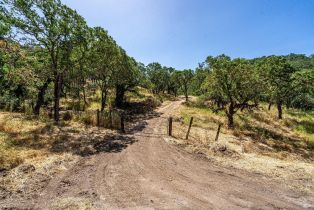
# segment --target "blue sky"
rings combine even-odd
[[[170,66],[180,69],[194,68],[209,55],[218,55],[223,53],[233,57],[241,57],[250,58],[274,54],[279,55],[292,53],[314,54],[314,0],[61,0],[66,4],[80,13],[87,21],[90,26],[103,26],[126,51],[129,55],[146,64],[156,61],[163,65]]]

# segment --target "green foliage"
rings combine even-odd
[[[288,63],[295,69],[299,71],[299,70],[308,69],[314,69],[314,59],[313,55],[311,56],[307,56],[303,54],[291,54],[284,57],[286,58]]]
[[[286,59],[284,57],[276,56],[271,56],[262,60],[262,63],[259,65],[260,71],[259,71],[263,80],[266,81],[266,85],[269,87],[267,91],[271,98],[276,101],[285,101],[285,99],[289,97],[289,95],[291,92],[291,82],[292,82],[291,78],[292,74],[296,71],[292,68],[292,66],[288,64]]]
[[[175,98],[178,94],[179,89],[180,91],[181,86],[180,77],[181,75],[179,71],[174,70],[171,74],[170,76],[170,80],[168,88],[168,93],[170,93],[174,94]]]
[[[108,34],[105,30],[99,27],[97,27],[90,30],[92,35],[91,46],[89,51],[88,60],[91,73],[95,79],[96,83],[101,91],[101,110],[103,111],[105,107],[108,92],[109,88],[113,86],[113,75],[114,71],[119,65],[119,60],[120,52],[118,47],[115,42]]]
[[[181,87],[185,96],[186,100],[187,102],[188,100],[188,95],[191,83],[192,83],[193,78],[194,74],[192,70],[184,70],[181,72],[179,72],[179,81],[181,85]]]
[[[314,69],[309,69],[311,70],[303,70],[296,72],[292,75],[292,84],[293,98],[291,102],[292,107],[296,107],[308,110],[312,109],[313,111],[314,107]]]
[[[206,95],[208,91],[206,89],[206,84],[204,87],[203,85],[206,80],[207,77],[210,71],[205,65],[205,64],[206,63],[202,64],[197,68],[196,69],[192,82],[191,86],[191,90],[194,94],[198,96],[205,95]]]
[[[31,53],[27,47],[22,48],[16,43],[3,40],[0,45],[0,55],[1,59],[0,78],[0,103],[2,108],[6,107],[11,110],[16,111],[21,110],[23,102],[26,99],[34,93],[34,85],[38,80],[35,73],[36,65],[34,65],[37,61],[32,52]]]
[[[256,74],[252,65],[247,61],[243,59],[236,59],[232,60],[230,57],[223,55],[216,57],[208,57],[206,61],[208,65],[212,70],[208,76],[206,85],[209,90],[209,95],[211,99],[215,102],[217,109],[221,109],[225,111],[228,118],[228,127],[231,128],[233,127],[233,116],[238,110],[250,107],[256,105],[249,102],[256,102],[258,95],[259,80]]]
[[[147,66],[147,74],[149,79],[152,84],[153,90],[154,93],[158,93],[157,94],[166,90],[168,85],[170,81],[170,73],[167,68],[161,66],[161,64],[157,63],[152,63]]]
[[[278,110],[278,118],[282,120],[282,106],[285,102],[287,104],[291,103],[292,97],[292,92],[293,94],[291,83],[292,85],[292,74],[296,71],[287,61],[285,57],[279,56],[271,56],[260,59],[257,63],[257,67],[259,70],[260,77],[263,82],[264,90],[264,94],[268,97],[270,101],[276,103]]]
[[[133,92],[139,86],[143,87],[158,95],[170,95],[175,97],[179,94],[184,94],[187,100],[191,94],[201,96],[206,101],[206,105],[218,110],[224,110],[229,120],[229,127],[233,126],[233,115],[239,110],[256,107],[260,101],[276,103],[278,110],[278,115],[281,119],[283,106],[306,109],[314,109],[314,56],[292,54],[285,56],[270,56],[250,60],[242,59],[232,59],[225,55],[210,57],[195,70],[186,70],[180,71],[170,67],[165,67],[158,63],[151,63],[146,66],[128,55],[115,41],[106,30],[100,27],[90,28],[84,19],[77,12],[66,6],[59,0],[48,0],[44,1],[30,0],[2,0],[0,5],[0,108],[9,108],[16,111],[22,111],[25,104],[32,105],[34,114],[39,114],[41,106],[45,106],[50,109],[53,103],[55,121],[59,121],[59,112],[63,107],[62,101],[69,101],[76,110],[86,110],[90,104],[96,102],[90,95],[100,92],[97,102],[102,110],[107,106],[115,105],[122,108],[124,104],[126,92]]]
[[[147,83],[147,87],[151,89],[153,93],[158,94],[167,92],[168,94],[172,94],[176,97],[181,90],[187,98],[194,74],[192,70],[179,71],[171,67],[164,67],[160,64],[155,62],[156,63],[151,63],[146,66],[141,65],[141,71],[146,78]]]
[[[82,93],[84,101],[84,110],[87,105],[87,99],[86,92],[90,89],[97,87],[101,90],[103,95],[107,94],[109,90],[114,88],[119,90],[117,95],[120,101],[123,102],[124,93],[139,84],[140,74],[137,62],[128,56],[124,50],[113,40],[104,29],[97,27],[92,29],[88,27],[84,19],[75,11],[62,4],[60,0],[35,1],[35,0],[5,0],[0,3],[1,20],[5,20],[0,25],[1,42],[7,43],[12,41],[7,38],[2,38],[10,32],[18,34],[16,42],[13,43],[24,52],[23,57],[14,51],[6,50],[5,44],[1,43],[0,62],[0,83],[3,91],[0,94],[5,104],[10,103],[6,95],[14,96],[14,100],[20,101],[30,100],[34,107],[34,113],[39,115],[39,110],[41,106],[47,103],[51,103],[45,93],[53,92],[53,96],[55,120],[59,121],[60,98],[69,95],[80,103]],[[106,105],[106,97],[102,97],[101,103],[103,107]],[[13,95],[11,92],[17,89],[18,95]],[[17,65],[17,61],[25,63]],[[30,73],[26,73],[25,68]]]

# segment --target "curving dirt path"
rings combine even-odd
[[[133,138],[137,141],[120,152],[112,153],[103,153],[83,158],[71,169],[53,179],[33,204],[34,209],[53,209],[77,207],[96,209],[249,209],[307,209],[314,208],[314,199],[303,197],[282,187],[277,183],[268,180],[262,176],[245,172],[240,170],[221,168],[204,159],[187,153],[174,146],[168,144],[164,141],[166,118],[174,110],[178,108],[181,102],[177,101],[162,107],[158,111],[162,116],[145,121],[145,127],[142,131],[129,134],[124,137]]]

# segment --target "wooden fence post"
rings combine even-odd
[[[220,132],[222,125],[220,122],[218,128],[217,133],[215,139],[216,143],[218,141]]]
[[[124,115],[122,112],[121,117],[121,132],[124,133],[125,133],[125,127],[124,123],[125,119],[124,120]]]
[[[96,118],[97,122],[95,123],[97,123],[97,127],[101,126],[100,125],[100,111],[98,108],[97,113],[97,120]]]
[[[168,127],[168,135],[171,136],[172,136],[172,126],[173,118],[171,117],[169,117],[168,124],[169,122]]]
[[[193,123],[193,119],[195,118],[191,117],[188,130],[186,136],[186,140],[188,140],[191,128]]]

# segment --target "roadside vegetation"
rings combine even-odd
[[[218,112],[213,111],[205,105],[209,103],[203,99],[192,97],[188,103],[184,103],[179,110],[174,111],[173,137],[165,139],[170,143],[179,145],[189,152],[203,155],[216,164],[248,171],[276,179],[280,182],[294,189],[307,193],[312,193],[314,189],[314,178],[313,174],[314,170],[313,127],[313,112],[294,109],[283,109],[284,119],[279,122],[276,109],[268,110],[268,104],[262,103],[253,111],[244,110],[237,113],[233,130],[228,128],[226,113],[222,111]],[[193,125],[188,139],[186,139],[186,134],[191,117],[193,117]],[[218,141],[215,141],[219,124],[223,125],[219,135]]]
[[[262,140],[264,139],[271,138],[275,140],[283,140],[289,141],[289,135],[295,136],[295,141],[291,141],[291,146],[302,147],[309,149],[313,149],[314,136],[313,135],[313,118],[314,114],[313,111],[305,111],[294,109],[284,109],[283,112],[286,116],[284,120],[278,122],[277,114],[275,109],[268,110],[268,104],[262,104],[254,111],[243,111],[238,113],[236,117],[235,129],[229,131],[225,125],[225,130],[229,133],[231,133],[236,136],[250,136],[256,139]],[[184,121],[187,125],[190,116],[196,116],[197,119],[194,125],[205,129],[208,128],[215,129],[217,124],[222,123],[227,125],[226,117],[224,112],[214,112],[204,105],[200,107],[197,103],[192,101],[185,104],[183,109],[181,111],[181,115],[184,119]],[[269,128],[261,128],[266,126]]]

